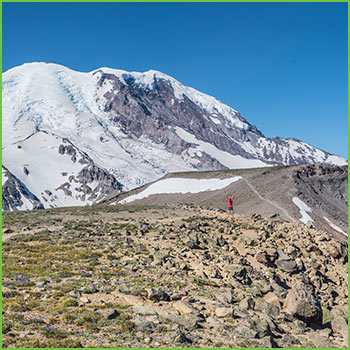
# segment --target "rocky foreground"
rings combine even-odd
[[[7,213],[3,215],[3,347],[251,347],[347,347],[347,295],[348,291],[347,264],[348,249],[346,243],[337,241],[331,235],[300,223],[292,224],[274,218],[264,219],[256,215],[246,217],[236,214],[232,218],[222,211],[189,206],[163,207],[133,207],[105,206],[86,208],[64,208],[44,211]]]

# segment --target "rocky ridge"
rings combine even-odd
[[[311,212],[308,213],[311,223],[316,227],[333,234],[340,240],[346,240],[348,221],[348,202],[347,198],[348,184],[348,170],[346,166],[340,166],[324,164],[311,164],[294,166],[203,172],[186,172],[169,174],[155,183],[171,178],[182,179],[223,179],[238,176],[243,178],[222,189],[195,193],[181,193],[180,184],[177,193],[170,194],[156,193],[132,202],[139,205],[150,205],[155,204],[162,205],[170,203],[175,204],[198,204],[204,207],[226,209],[227,203],[225,198],[226,194],[235,194],[234,211],[243,215],[260,214],[263,218],[275,215],[290,222],[300,221],[301,217],[300,209],[293,201],[294,196],[298,198],[311,208]],[[118,203],[129,197],[147,190],[153,184],[150,184],[128,192],[121,193],[104,203]],[[332,224],[337,225],[342,231],[336,230]]]
[[[150,207],[124,206],[102,206],[93,208],[55,209],[33,213],[8,213],[4,214],[3,255],[3,340],[5,347],[46,347],[51,345],[70,347],[269,347],[347,347],[347,280],[348,245],[334,239],[331,235],[301,223],[291,223],[275,218],[261,218],[258,214],[247,217],[237,214],[231,217],[219,210],[205,209],[195,206]]]

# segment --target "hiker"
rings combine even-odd
[[[228,202],[228,210],[230,215],[233,216],[233,207],[232,207],[235,196],[234,194],[231,200],[226,194],[226,198]]]

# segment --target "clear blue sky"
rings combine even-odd
[[[145,4],[139,3],[4,3],[3,8],[3,71],[26,62],[41,61],[58,63],[79,71],[89,71],[103,66],[134,71],[158,70],[172,76],[184,84],[214,96],[223,102],[235,108],[251,123],[256,125],[267,136],[295,137],[327,151],[347,157],[347,3],[149,3]]]

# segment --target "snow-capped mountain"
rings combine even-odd
[[[174,171],[231,169],[307,163],[327,163],[341,165],[346,163],[345,159],[320,150],[296,139],[267,138],[254,126],[250,124],[234,109],[205,94],[183,85],[171,77],[156,71],[141,73],[104,68],[87,73],[75,72],[61,65],[42,63],[28,63],[3,73],[3,164],[7,170],[3,173],[3,187],[5,174],[12,174],[12,179],[16,179],[45,207],[96,203],[110,192],[134,188]],[[88,169],[96,175],[85,177],[81,175]],[[68,148],[75,151],[75,162],[70,153]],[[10,209],[24,208],[22,203]]]

